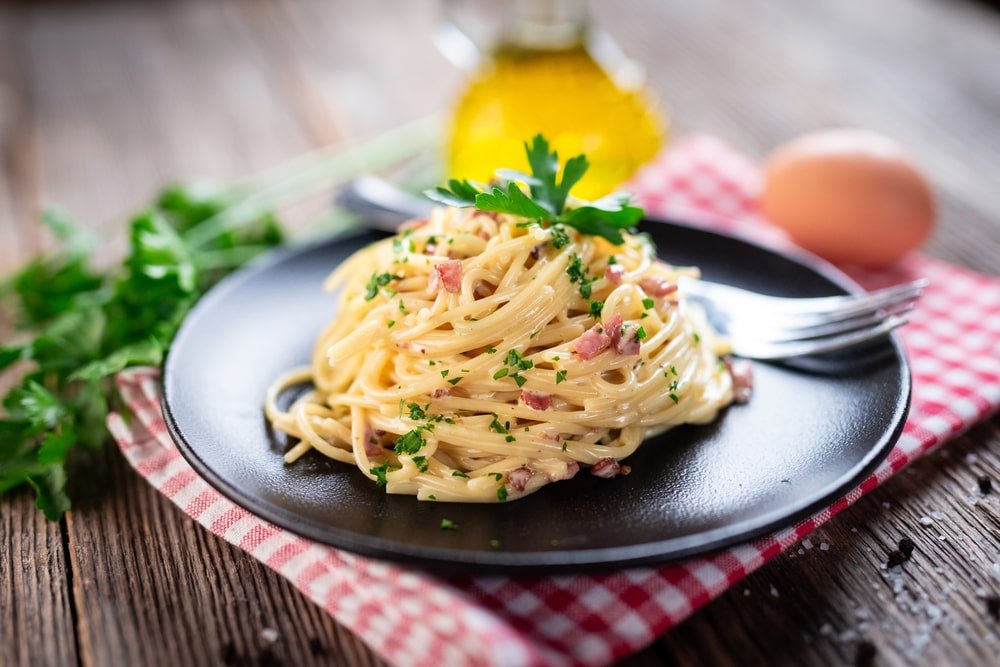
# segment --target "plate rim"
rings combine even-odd
[[[855,489],[884,461],[904,430],[912,399],[912,376],[909,361],[897,331],[889,337],[900,366],[903,385],[893,407],[892,425],[854,466],[830,484],[793,505],[795,510],[779,510],[695,534],[627,546],[518,552],[474,550],[421,546],[333,527],[295,514],[290,510],[263,501],[245,493],[212,470],[183,436],[169,401],[169,377],[173,375],[174,344],[167,353],[160,376],[161,406],[169,435],[188,464],[220,494],[260,518],[301,537],[365,556],[407,564],[438,572],[469,573],[472,568],[484,568],[481,572],[531,574],[574,571],[604,571],[671,562],[697,554],[708,554],[733,545],[742,544],[798,523]],[[857,293],[862,287],[834,265],[802,249],[783,247],[738,233],[722,232],[671,217],[645,216],[642,223],[672,226],[738,241],[780,256],[822,276],[847,293]],[[330,244],[374,231],[361,227],[273,251],[221,280],[190,310],[175,337],[175,344],[195,316],[249,277],[287,259]]]

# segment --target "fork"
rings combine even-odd
[[[868,293],[812,298],[794,298],[769,296],[701,279],[683,278],[679,282],[680,291],[705,307],[713,326],[730,339],[734,354],[747,358],[763,360],[783,360],[809,357],[858,346],[882,338],[908,321],[907,316],[928,283],[922,279]],[[372,176],[360,176],[338,189],[335,200],[338,205],[361,216],[364,225],[372,228],[395,233],[399,225],[406,220],[427,215],[432,206],[430,202],[405,192],[383,180]]]

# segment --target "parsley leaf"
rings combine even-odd
[[[532,174],[506,169],[497,170],[497,176],[507,181],[506,189],[498,185],[489,188],[470,181],[451,179],[446,186],[425,191],[425,195],[432,200],[451,206],[468,207],[520,216],[552,229],[552,244],[558,249],[568,244],[569,239],[561,225],[572,227],[583,233],[602,237],[619,246],[625,242],[620,230],[632,228],[643,215],[642,209],[631,205],[628,195],[616,193],[591,202],[581,202],[577,205],[566,206],[571,189],[583,178],[590,166],[586,156],[582,154],[569,158],[562,167],[561,174],[558,154],[550,149],[548,141],[540,134],[525,144],[526,155]],[[530,197],[517,183],[527,184]]]

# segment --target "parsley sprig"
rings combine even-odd
[[[106,440],[105,424],[112,387],[110,376],[131,365],[159,365],[182,320],[203,293],[229,271],[283,240],[275,216],[256,209],[221,226],[218,221],[233,211],[245,195],[236,190],[175,185],[162,191],[153,205],[130,220],[128,253],[122,264],[101,270],[92,267],[93,241],[62,212],[48,211],[42,218],[61,243],[53,253],[36,258],[0,284],[0,301],[10,302],[23,336],[22,342],[0,346],[0,372],[20,361],[27,372],[2,400],[6,414],[0,418],[0,493],[26,484],[34,489],[37,505],[49,519],[56,519],[71,506],[66,491],[67,463],[77,450],[97,450]]]
[[[487,186],[468,180],[450,179],[448,185],[425,191],[426,196],[435,201],[454,207],[474,207],[478,210],[505,213],[526,218],[552,228],[555,242],[564,246],[566,237],[558,225],[571,227],[584,234],[599,236],[616,245],[625,243],[621,231],[633,227],[643,215],[643,210],[630,204],[630,194],[615,193],[590,202],[580,200],[568,203],[569,192],[582,178],[590,166],[583,153],[567,160],[561,171],[557,152],[551,151],[548,141],[539,133],[525,148],[532,174],[507,169],[498,170],[497,175],[507,183],[500,185]],[[525,183],[529,189],[530,196],[521,189],[517,182]]]

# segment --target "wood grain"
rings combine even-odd
[[[315,146],[350,141],[448,106],[462,81],[426,39],[437,12],[433,1],[372,3],[319,0],[218,0],[163,3],[0,3],[0,272],[5,272],[48,242],[32,218],[37,207],[57,201],[104,235],[103,260],[121,253],[121,221],[173,178],[231,179],[274,164]],[[991,174],[1000,173],[1000,81],[992,64],[1000,61],[1000,17],[981,6],[960,1],[880,0],[871,4],[773,1],[678,3],[634,0],[593,5],[599,21],[648,67],[651,84],[670,110],[675,134],[709,131],[756,157],[802,130],[853,123],[887,131],[905,144],[936,183],[942,218],[929,250],[935,255],[995,274],[1000,253],[1000,203]],[[45,523],[24,493],[0,500],[1,665],[380,664],[373,652],[274,573],[198,527],[136,476],[112,447],[98,456],[65,524]],[[988,664],[1000,647],[997,620],[987,614],[984,598],[1000,590],[1000,421],[996,417],[894,479],[810,537],[812,548],[791,549],[626,664],[743,664],[800,665],[851,664],[861,639],[872,641],[880,665]],[[881,568],[903,535],[916,541],[916,552],[896,573]],[[974,479],[990,475],[998,492],[979,498]]]

